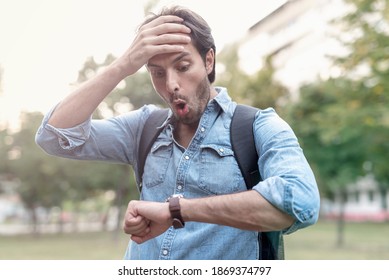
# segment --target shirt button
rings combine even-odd
[[[186,155],[185,158],[187,160],[189,160],[189,156]]]
[[[225,149],[221,148],[218,150],[222,153],[225,151],[223,150]]]
[[[203,128],[202,126],[200,130],[202,131],[200,132],[202,132],[206,131],[205,130],[204,126]]]
[[[182,190],[180,189],[184,188],[180,185],[178,185],[177,188],[178,190]]]
[[[163,249],[162,254],[166,256],[167,254],[168,256],[168,250],[164,250]]]

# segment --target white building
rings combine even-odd
[[[339,43],[335,40],[332,34],[336,33],[336,29],[329,23],[335,18],[337,18],[345,12],[346,7],[342,0],[292,0],[287,1],[267,16],[262,19],[250,28],[246,36],[241,40],[239,51],[240,65],[243,70],[248,73],[253,73],[261,69],[264,58],[270,55],[273,55],[273,62],[276,69],[275,78],[290,89],[291,93],[296,93],[298,89],[302,84],[314,81],[319,77],[324,79],[332,76],[336,76],[338,72],[335,68],[331,66],[331,62],[326,56],[330,54],[339,54],[343,51]]]
[[[389,220],[389,210],[382,207],[385,200],[386,205],[389,205],[389,191],[383,197],[380,192],[377,184],[373,177],[374,176],[367,176],[362,178],[355,183],[350,185],[346,188],[346,192],[344,204],[342,203],[340,194],[336,197],[334,202],[325,202],[322,208],[322,215],[327,218],[337,218],[343,209],[345,219],[351,221],[385,221]]]

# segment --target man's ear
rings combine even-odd
[[[205,59],[205,63],[207,74],[210,74],[212,72],[214,63],[215,61],[215,54],[213,49],[211,47],[207,53]]]

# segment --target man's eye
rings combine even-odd
[[[182,72],[186,72],[189,68],[191,66],[187,65],[182,65],[178,67],[178,71]]]
[[[157,78],[160,78],[164,76],[164,71],[158,70],[153,70],[152,73],[153,76]]]

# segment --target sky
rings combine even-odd
[[[16,125],[21,111],[35,111],[46,112],[70,92],[74,86],[79,71],[87,58],[93,56],[97,61],[101,61],[109,53],[119,56],[130,46],[137,27],[144,17],[144,6],[148,0],[39,0],[0,0],[0,66],[2,70],[2,83],[0,97],[0,124],[6,122],[12,126]],[[231,0],[227,1],[209,0],[160,0],[154,11],[165,5],[176,4],[190,8],[199,13],[211,26],[218,50],[243,36],[251,26],[285,1],[281,0]]]

